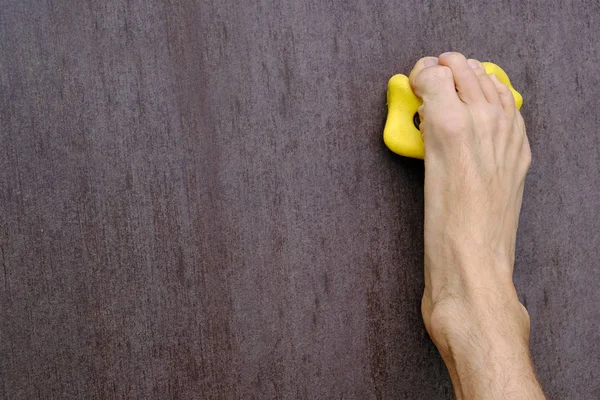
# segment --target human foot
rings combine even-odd
[[[497,353],[508,358],[535,379],[528,357],[529,318],[525,308],[519,303],[512,280],[516,235],[525,177],[531,161],[531,155],[523,121],[510,90],[493,76],[488,76],[480,62],[467,59],[460,53],[444,53],[437,58],[429,57],[419,60],[410,75],[411,84],[416,95],[424,101],[419,111],[425,147],[425,285],[422,305],[422,312],[426,328],[447,364],[458,395],[461,379],[457,358],[468,359],[468,368],[483,367],[481,354]]]

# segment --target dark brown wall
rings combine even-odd
[[[422,163],[393,156],[381,143],[387,79],[394,73],[407,72],[419,57],[452,49],[503,66],[525,98],[524,112],[534,157],[526,188],[514,280],[532,316],[532,351],[542,383],[552,399],[600,399],[600,243],[599,42],[600,7],[597,1],[544,0],[491,2],[387,1],[88,0],[0,0],[0,397],[7,399],[168,399],[451,399],[451,388],[445,369],[421,322],[419,307],[422,284]]]

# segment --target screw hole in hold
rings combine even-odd
[[[416,129],[420,130],[420,122],[421,124],[419,113],[415,113],[413,119],[414,125],[416,128]]]

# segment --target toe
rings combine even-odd
[[[455,52],[447,52],[439,56],[438,60],[440,65],[448,66],[451,69],[459,98],[464,102],[468,104],[475,104],[479,102],[485,101],[485,97],[478,79],[472,67],[468,64],[467,60],[462,54]]]
[[[425,68],[433,66],[438,65],[438,58],[436,57],[429,56],[419,59],[412,70],[409,75],[409,80],[412,82],[419,73]]]
[[[476,76],[479,81],[480,86],[486,100],[490,103],[496,105],[500,105],[500,101],[498,91],[495,84],[490,78],[482,64],[478,60],[472,59],[466,60],[473,70]]]
[[[411,85],[415,94],[425,102],[430,101],[438,102],[457,101],[459,100],[455,89],[454,82],[450,68],[436,64],[436,65],[425,67],[411,73],[410,80]]]
[[[503,108],[507,115],[511,117],[515,115],[516,111],[516,105],[514,97],[510,89],[504,84],[494,75],[489,75],[490,79],[495,86],[500,102]]]

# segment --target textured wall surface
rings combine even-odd
[[[407,72],[418,58],[452,49],[503,66],[526,101],[523,110],[535,160],[528,178],[519,235],[515,282],[532,318],[532,351],[543,386],[552,399],[600,399],[600,145],[599,140],[600,80],[600,2],[547,0],[493,2],[264,0],[161,0],[0,0],[0,399],[451,399],[448,375],[421,322],[419,310],[422,282],[422,163],[393,156],[382,144],[387,79],[394,73]]]

